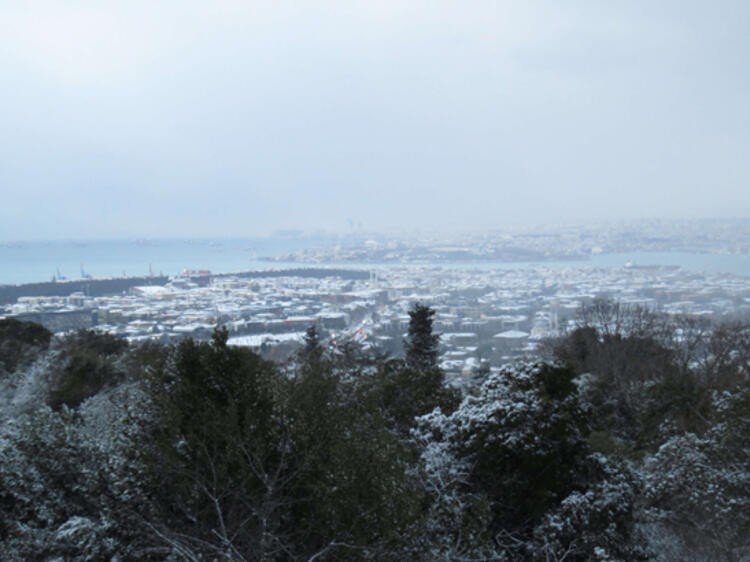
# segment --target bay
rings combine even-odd
[[[51,242],[21,242],[0,244],[0,284],[16,284],[49,281],[53,278],[79,279],[86,275],[96,278],[155,275],[177,275],[186,270],[209,270],[215,273],[223,273],[319,265],[310,263],[267,261],[262,258],[286,255],[296,251],[330,247],[342,241],[332,237],[278,237],[226,240],[111,240]],[[369,269],[398,266],[421,265],[458,269],[517,269],[537,267],[555,268],[617,268],[635,266],[676,266],[690,272],[750,276],[750,255],[677,252],[630,252],[624,253],[594,254],[587,259],[520,262],[475,261],[429,262],[417,264],[348,262],[318,264],[324,266]]]
[[[58,279],[80,279],[87,275],[96,278],[143,276],[151,274],[178,275],[184,270],[209,270],[216,273],[285,267],[283,263],[263,261],[263,257],[272,257],[307,248],[316,248],[330,244],[331,240],[324,238],[299,238],[269,237],[263,238],[232,240],[113,240],[58,242],[19,242],[0,244],[0,284],[15,284],[50,281],[54,276]]]

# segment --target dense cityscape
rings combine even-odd
[[[436,327],[441,335],[441,366],[455,384],[463,384],[481,365],[499,366],[518,357],[534,357],[538,343],[571,327],[580,306],[601,297],[673,315],[701,316],[717,322],[747,317],[750,313],[750,277],[723,273],[695,272],[675,266],[642,265],[627,262],[611,267],[582,267],[577,263],[511,263],[486,260],[466,265],[459,259],[446,263],[434,257],[448,247],[444,244],[418,245],[408,242],[391,243],[387,254],[377,253],[378,243],[367,239],[358,249],[350,245],[349,256],[374,258],[372,265],[352,265],[348,270],[322,267],[234,274],[212,274],[208,271],[188,271],[170,278],[145,278],[124,292],[94,296],[82,290],[59,296],[23,296],[4,306],[3,315],[38,322],[57,332],[75,329],[91,329],[135,341],[153,340],[165,343],[187,336],[206,340],[218,325],[229,329],[231,345],[248,346],[274,358],[288,356],[301,342],[306,329],[315,324],[328,336],[331,346],[350,339],[392,356],[399,356],[408,320],[408,308],[417,301],[436,309]],[[745,248],[746,228],[707,230],[692,238],[702,241],[702,251],[720,253],[722,248]],[[607,251],[620,250],[633,243],[624,233],[615,238],[612,230],[592,229],[593,235],[581,234],[574,238],[592,254],[604,251],[600,244],[606,234],[610,240]],[[573,252],[571,239],[563,232],[556,236],[520,237],[516,247],[528,247],[530,239],[541,245],[536,253],[555,256]],[[669,222],[657,232],[639,231],[662,250],[675,250],[663,241],[685,233],[686,228]],[[473,238],[453,242],[453,256],[475,246]],[[411,263],[414,255],[433,258],[431,263]],[[327,262],[325,250],[317,250],[315,262]],[[342,249],[333,250],[341,262]],[[726,244],[731,233],[735,246]]]

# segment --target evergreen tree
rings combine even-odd
[[[306,330],[304,338],[303,345],[298,354],[298,359],[301,365],[310,368],[319,367],[323,359],[324,351],[320,332],[314,323]]]
[[[433,333],[433,318],[435,314],[435,310],[418,302],[413,304],[409,312],[410,319],[407,337],[404,342],[406,365],[411,368],[418,371],[426,371],[438,369],[439,340],[440,335]]]
[[[47,329],[40,325],[29,322],[24,322],[11,318],[0,319],[0,374],[4,371],[12,372],[26,359],[31,358],[42,350],[46,350],[49,345],[52,335]]]
[[[520,364],[492,374],[449,415],[437,409],[419,418],[411,436],[422,445],[422,459],[427,488],[434,498],[428,513],[425,548],[438,549],[433,559],[551,560],[639,559],[638,542],[633,532],[635,482],[626,468],[593,454],[586,441],[590,428],[571,370],[557,365],[541,364]],[[600,552],[611,557],[597,557]]]
[[[255,552],[259,560],[272,559],[287,548],[285,538],[280,531],[282,516],[288,505],[283,484],[287,478],[288,437],[278,396],[282,382],[274,365],[265,361],[252,351],[227,345],[228,333],[224,328],[215,331],[210,343],[185,339],[174,348],[162,372],[155,373],[148,389],[154,404],[156,421],[151,441],[145,444],[143,455],[151,474],[145,485],[161,510],[160,518],[153,525],[157,534],[187,559],[245,560],[244,553]]]

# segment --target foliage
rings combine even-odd
[[[732,392],[717,393],[714,398],[716,417],[712,426],[703,436],[688,433],[670,438],[657,452],[646,460],[645,469],[650,519],[673,533],[682,544],[684,550],[708,560],[742,560],[750,556],[750,452],[750,388],[744,386]]]
[[[577,327],[551,344],[554,357],[572,368],[577,373],[589,376],[585,398],[590,405],[593,426],[599,436],[606,436],[610,442],[624,444],[618,448],[632,455],[645,455],[653,452],[668,438],[688,432],[701,434],[707,430],[711,413],[711,392],[718,390],[728,390],[750,377],[750,327],[736,322],[712,326],[707,321],[689,317],[664,318],[640,307],[631,307],[604,300],[597,300],[580,311]]]
[[[14,371],[26,358],[37,354],[48,347],[52,336],[51,332],[42,326],[31,322],[25,322],[10,318],[0,319],[0,373],[4,370],[8,372]]]
[[[386,358],[348,341],[327,348],[316,328],[309,330],[303,348],[288,364],[273,363],[248,350],[227,345],[228,332],[218,329],[209,343],[186,339],[173,346],[133,345],[88,331],[45,342],[44,333],[29,326],[10,325],[22,345],[14,370],[0,380],[0,548],[4,559],[137,560],[509,560],[742,560],[750,558],[750,431],[749,330],[742,324],[709,325],[680,317],[669,322],[648,312],[598,301],[592,310],[582,312],[579,326],[553,343],[558,363],[521,364],[491,371],[463,396],[445,386],[441,369]],[[429,308],[423,307],[422,332],[436,345]]]
[[[283,461],[287,442],[279,412],[272,366],[250,351],[226,346],[227,331],[217,331],[211,343],[200,343],[187,339],[174,348],[162,371],[155,373],[150,382],[149,391],[155,410],[153,434],[144,453],[144,460],[149,468],[148,486],[161,509],[160,520],[155,526],[159,534],[183,555],[233,558],[237,552],[259,552],[262,557],[281,547],[267,540],[278,524],[277,495],[279,482],[285,478]]]
[[[636,503],[640,493],[641,483],[637,474],[629,466],[596,453],[585,460],[591,473],[590,482],[585,489],[574,491],[547,513],[541,523],[535,527],[532,539],[524,545],[524,550],[530,558],[542,560],[646,560],[648,556],[645,543],[636,526]]]
[[[622,547],[628,537],[633,495],[629,488],[615,497],[598,498],[610,490],[604,478],[618,479],[620,475],[607,473],[598,458],[591,456],[585,439],[588,429],[585,413],[579,402],[572,371],[563,367],[541,364],[531,364],[503,370],[490,376],[474,395],[468,396],[450,416],[437,410],[421,418],[415,436],[424,446],[423,461],[428,481],[435,492],[435,502],[445,504],[439,511],[453,513],[454,543],[469,537],[480,537],[485,544],[491,539],[496,550],[514,559],[527,556],[538,558],[543,549],[553,549],[555,556],[576,552],[586,559],[601,542],[582,540],[581,536],[596,537],[613,525],[610,535],[617,536]],[[608,502],[618,505],[616,512]],[[540,547],[541,536],[547,541]],[[596,515],[603,510],[608,516]]]
[[[123,375],[120,368],[115,363],[116,358],[127,349],[127,342],[109,335],[96,333],[91,331],[80,331],[61,342],[59,367],[53,371],[46,403],[56,411],[63,407],[76,408],[86,399],[93,396],[106,387],[112,386],[121,380]]]
[[[185,340],[175,348],[164,371],[154,378],[150,389],[158,412],[155,436],[148,454],[152,489],[162,507],[158,532],[183,555],[258,560],[307,557],[324,552],[329,559],[352,557],[352,553],[396,548],[401,538],[397,530],[405,528],[416,512],[414,483],[408,474],[408,449],[387,430],[380,415],[367,409],[356,397],[356,388],[343,382],[313,337],[288,375],[246,349],[227,347],[225,331],[217,331],[211,344]]]
[[[405,360],[408,367],[417,371],[423,371],[436,370],[438,366],[439,345],[440,335],[433,333],[433,318],[435,314],[434,309],[420,303],[414,303],[409,312],[410,319],[406,338],[404,342]]]
[[[389,360],[380,364],[373,377],[368,382],[368,390],[391,428],[405,438],[413,426],[417,417],[427,414],[437,408],[449,413],[455,409],[461,399],[458,391],[445,386],[443,372],[439,370],[416,371],[400,360]]]
[[[89,402],[77,415],[66,409],[55,413],[44,405],[31,413],[20,416],[4,427],[0,439],[0,538],[5,559],[27,560],[61,557],[78,560],[98,560],[119,557],[147,559],[144,553],[154,546],[143,540],[147,530],[140,524],[141,516],[149,507],[139,490],[137,470],[130,451],[136,439],[128,402],[137,396],[123,388],[116,396],[102,397],[99,404]]]
[[[389,431],[381,414],[369,408],[367,397],[360,397],[354,387],[332,380],[319,384],[314,377],[295,381],[287,404],[290,420],[290,430],[295,444],[291,461],[295,471],[295,479],[290,483],[296,543],[320,552],[330,544],[347,544],[350,550],[340,554],[347,560],[359,550],[382,559],[399,546],[403,532],[417,516],[420,495],[416,481],[409,473],[411,453],[407,445]]]

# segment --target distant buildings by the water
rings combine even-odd
[[[455,235],[419,234],[397,237],[360,233],[347,237],[285,237],[248,241],[180,241],[61,243],[0,244],[0,261],[7,277],[18,267],[30,275],[64,259],[80,270],[80,279],[63,282],[58,268],[55,282],[0,286],[0,314],[38,322],[57,332],[87,328],[111,333],[134,342],[152,340],[167,342],[185,337],[208,338],[216,326],[227,326],[231,344],[253,347],[267,354],[283,355],[298,345],[306,328],[316,323],[336,348],[349,339],[393,355],[400,354],[412,302],[420,301],[436,308],[436,327],[442,334],[441,365],[456,381],[519,356],[535,353],[539,342],[569,326],[579,307],[597,297],[606,297],[667,313],[709,317],[718,320],[750,315],[750,220],[731,221],[649,221],[576,225],[558,225]],[[149,264],[147,276],[92,279],[88,268],[118,270]],[[276,257],[263,263],[263,269],[232,274],[224,272],[241,270],[260,253]],[[165,266],[173,275],[153,275]]]
[[[750,276],[750,219],[680,221],[649,220],[570,224],[545,224],[511,228],[499,225],[497,229],[445,234],[424,231],[393,235],[357,231],[336,235],[287,233],[261,238],[225,240],[131,240],[64,242],[0,242],[0,285],[68,279],[85,280],[89,278],[166,275],[175,276],[186,269],[206,269],[215,272],[226,272],[307,266],[314,264],[340,267],[411,264],[472,265],[513,267],[519,263],[589,265],[595,267],[619,266],[631,259],[635,265],[678,265],[688,270],[745,274]]]
[[[442,333],[442,365],[456,380],[471,376],[482,364],[496,366],[515,357],[534,353],[539,341],[556,333],[573,319],[579,306],[597,297],[608,297],[672,314],[700,315],[719,320],[750,314],[750,277],[696,274],[672,267],[554,268],[541,266],[512,269],[481,269],[428,266],[393,266],[372,271],[306,270],[249,273],[241,275],[175,277],[164,283],[137,284],[115,294],[99,295],[76,291],[69,295],[23,296],[5,307],[3,314],[40,322],[56,332],[87,327],[111,333],[135,342],[147,340],[170,341],[187,336],[207,339],[217,325],[229,328],[231,345],[247,345],[268,353],[282,353],[293,348],[309,325],[316,324],[330,336],[331,346],[350,338],[394,355],[401,353],[401,343],[408,324],[408,308],[418,300],[436,308],[436,329]]]
[[[654,220],[572,224],[550,224],[511,229],[502,228],[458,234],[422,233],[407,237],[378,235],[323,247],[302,249],[274,257],[278,261],[328,264],[333,263],[377,263],[392,264],[415,263],[455,263],[584,262],[590,259],[597,265],[607,264],[608,255],[627,261],[626,254],[637,254],[646,257],[657,253],[659,259],[678,259],[676,264],[689,269],[750,274],[750,261],[720,259],[716,256],[750,256],[750,219],[718,220]],[[670,265],[656,261],[652,265]],[[703,259],[694,256],[715,256]]]

